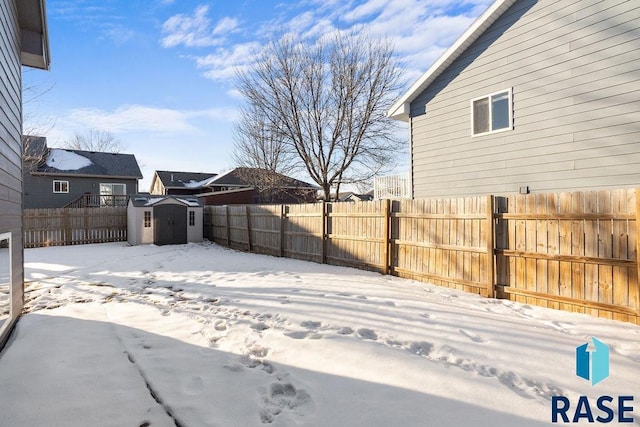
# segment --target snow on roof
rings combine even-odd
[[[191,180],[185,184],[184,182],[184,187],[189,188],[198,188],[205,187],[215,180],[216,176],[215,175],[199,181]]]
[[[93,164],[89,159],[73,152],[61,149],[51,149],[49,156],[46,162],[47,166],[61,170],[78,170]]]
[[[197,207],[201,206],[200,202],[196,199],[191,198],[189,199],[180,198],[176,198],[176,200],[180,201],[186,204],[190,207]]]
[[[220,174],[214,177],[210,180],[209,184],[219,181],[223,178],[230,174],[236,170],[236,168],[234,168]]]
[[[151,206],[161,201],[166,199],[166,197],[161,197],[157,198],[148,198],[145,204],[145,206]]]

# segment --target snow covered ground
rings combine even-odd
[[[551,423],[551,396],[564,395],[575,405],[579,396],[635,395],[635,424],[640,425],[640,326],[480,297],[423,283],[351,269],[237,252],[208,243],[159,247],[110,244],[34,249],[25,250],[26,311],[0,358],[0,426],[249,426],[256,425],[363,426],[538,426]],[[611,376],[595,386],[575,375],[575,348],[595,336],[610,347]]]

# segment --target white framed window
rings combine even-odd
[[[195,212],[193,211],[189,211],[189,226],[195,226]]]
[[[144,211],[144,227],[146,228],[150,228],[151,226],[151,211]]]
[[[68,181],[58,180],[54,180],[53,183],[53,193],[69,193],[69,183]]]
[[[505,90],[473,99],[471,101],[471,135],[476,136],[509,130],[513,129],[512,89],[510,88]]]

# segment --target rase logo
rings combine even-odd
[[[592,347],[586,343],[576,348],[576,375],[590,381],[592,386],[597,384],[605,379],[609,376],[609,347],[601,341],[592,336]]]
[[[552,396],[552,422],[575,423],[585,420],[591,423],[609,423],[615,421],[619,423],[633,423],[635,418],[631,415],[634,396],[618,396],[616,400],[612,396],[604,395],[597,398],[595,407],[592,411],[592,404],[587,396],[580,396],[577,403],[572,410],[570,400],[564,396]],[[607,345],[593,336],[591,341],[577,347],[575,355],[576,371],[577,376],[591,382],[592,387],[609,377],[610,351]],[[617,420],[615,410],[614,399],[617,401]]]

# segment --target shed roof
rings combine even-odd
[[[202,203],[195,197],[168,196],[162,196],[143,194],[137,194],[130,197],[130,203],[135,207],[150,207],[159,204],[159,203],[167,200],[171,200],[188,207],[202,207]]]
[[[409,121],[410,103],[414,100],[445,70],[476,40],[511,6],[518,0],[496,0],[455,42],[393,105],[387,113],[387,116],[402,121]]]

